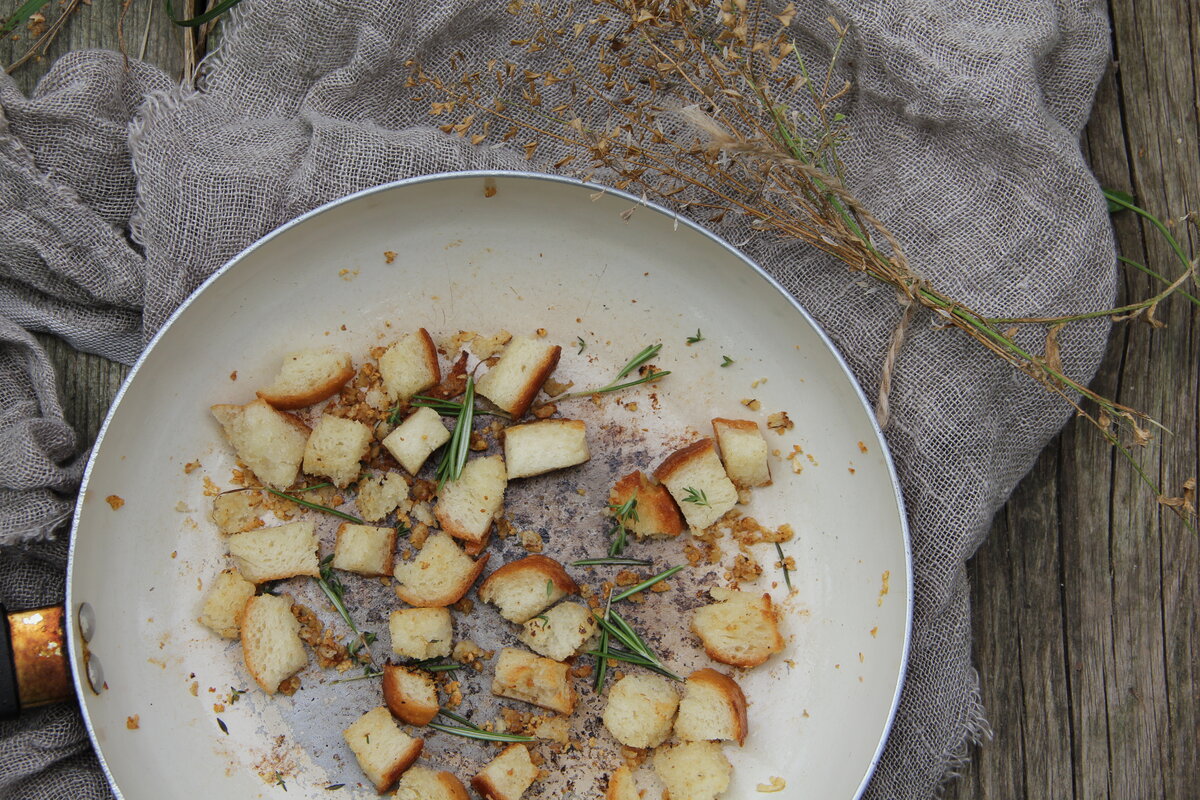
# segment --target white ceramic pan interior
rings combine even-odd
[[[782,609],[787,649],[757,669],[737,674],[749,699],[750,734],[743,747],[726,748],[735,768],[729,798],[755,798],[757,786],[782,778],[781,798],[851,798],[860,795],[886,738],[905,668],[911,604],[910,558],[904,516],[892,465],[865,399],[827,338],[788,295],[736,251],[687,222],[622,194],[545,176],[467,173],[418,179],[367,191],[314,211],[270,235],[231,262],[179,311],[140,360],[109,417],[87,473],[75,524],[68,598],[76,679],[92,735],[118,796],[128,799],[374,797],[341,739],[341,729],[379,701],[377,681],[331,684],[339,675],[309,667],[294,698],[268,698],[252,686],[236,643],[220,639],[196,622],[204,589],[225,563],[223,542],[209,518],[205,479],[228,489],[234,459],[207,410],[214,403],[247,402],[273,375],[285,353],[311,345],[340,344],[361,360],[369,348],[422,325],[442,340],[460,330],[532,334],[539,328],[565,349],[555,377],[581,386],[606,382],[629,357],[651,342],[664,343],[655,364],[674,373],[658,385],[562,411],[588,421],[593,461],[567,474],[514,482],[506,506],[516,521],[543,534],[548,555],[602,555],[608,526],[602,515],[609,483],[631,463],[651,470],[675,445],[708,434],[712,416],[756,418],[785,410],[796,426],[782,435],[767,431],[774,483],[755,492],[747,512],[768,526],[791,523],[797,536],[783,548],[796,561],[790,597],[771,548],[759,547],[764,576],[742,587],[770,592]],[[688,630],[686,610],[706,586],[727,584],[722,567],[704,567],[633,612],[678,672],[711,665]],[[540,746],[551,774],[529,797],[596,797],[618,758],[594,719],[574,721],[572,731],[585,745],[566,757]],[[425,763],[448,767],[467,780],[491,750],[436,733],[427,737]],[[375,653],[387,657],[386,611],[401,605],[386,585],[349,583],[365,624],[381,634]],[[477,622],[456,621],[493,646],[517,645],[514,629],[486,608]],[[76,614],[85,602],[95,618],[87,653],[103,671],[100,693],[89,689]],[[683,542],[631,547],[661,566],[682,562]],[[294,592],[340,632],[340,623],[307,580]],[[465,705],[487,714],[487,682],[479,676]],[[582,678],[580,716],[597,715],[601,705]],[[495,546],[492,567],[522,552],[510,541]],[[597,584],[599,572],[577,569],[577,579]],[[325,524],[322,554],[328,551],[333,527]],[[251,690],[232,703],[231,688]],[[685,344],[700,329],[704,341]]]

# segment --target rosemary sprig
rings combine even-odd
[[[292,490],[293,493],[302,493],[333,486],[333,484],[328,482],[320,483],[302,487]]]
[[[629,588],[612,598],[612,602],[616,602],[625,599],[658,583],[674,575],[683,569],[685,565],[680,564],[670,568],[636,585]]]
[[[456,663],[444,663],[442,664],[420,664],[414,665],[423,670],[430,672],[449,672],[464,668],[463,665]]]
[[[531,742],[536,741],[534,737],[511,734],[505,734],[486,731],[480,729],[445,725],[439,723],[431,722],[426,726],[441,732],[467,738],[486,741],[503,742]]]
[[[482,730],[469,719],[456,713],[443,708],[439,708],[438,714],[467,727],[477,730]]]
[[[736,362],[728,356],[723,354],[723,360],[720,366],[723,368],[731,365]]]
[[[692,503],[698,506],[711,506],[704,491],[693,487],[684,487],[685,497],[682,499],[686,502]]]
[[[223,0],[204,13],[188,19],[176,19],[171,0],[165,0],[166,9],[169,17],[175,25],[183,27],[197,27],[211,21],[242,1],[240,0]]]
[[[340,684],[365,680],[379,677],[383,674],[381,670],[378,670],[369,665],[364,668],[364,674],[336,680],[329,682],[332,684]]]
[[[577,336],[577,340],[578,348],[577,354],[582,354],[586,347],[586,343],[581,336]]]
[[[50,0],[27,0],[19,6],[0,27],[0,36],[5,36],[18,26],[26,21],[43,6],[48,5]]]
[[[702,334],[700,329],[698,328],[695,336],[688,336],[686,340],[687,344],[691,345],[699,342],[704,340],[705,337]]]
[[[343,601],[345,588],[333,570],[331,563],[333,559],[332,554],[321,560],[319,568],[320,576],[317,580],[319,586],[334,608],[340,615],[357,638],[348,649],[351,655],[361,661],[358,657],[358,652],[365,652],[367,658],[371,665],[376,665],[368,646],[376,640],[375,634],[360,632]]]
[[[630,499],[618,505],[610,505],[609,507],[617,521],[617,525],[610,534],[613,538],[608,553],[610,557],[619,556],[624,550],[627,544],[627,524],[638,521],[637,502],[636,492]]]
[[[581,559],[571,562],[571,566],[650,566],[652,561],[645,559],[641,559],[625,557],[604,557],[598,558]]]
[[[663,344],[659,343],[645,348],[632,358],[622,369],[611,383],[603,387],[570,393],[562,396],[559,400],[564,400],[612,392],[657,380],[670,374],[670,371],[651,370],[646,374],[634,380],[622,383],[622,379],[655,357],[661,350]]]
[[[677,681],[683,681],[680,677],[669,671],[654,652],[621,615],[609,607],[603,617],[593,612],[593,616],[602,629],[601,644],[599,650],[593,653],[598,659],[603,659],[607,667],[607,660],[630,660],[629,656],[640,659],[638,663]],[[604,634],[608,634],[608,640],[614,639],[622,645],[624,651],[610,648]]]
[[[294,495],[268,487],[263,487],[270,493],[281,498],[286,499],[299,505],[314,510],[321,511],[342,519],[359,524],[365,524],[363,520],[355,516],[330,507],[304,500]]]
[[[431,408],[444,416],[456,417],[461,414],[463,404],[456,401],[432,397],[424,395],[415,395],[410,402],[411,406]],[[481,416],[493,416],[511,420],[511,415],[501,410],[490,410],[474,405],[473,414]]]
[[[468,375],[463,400],[458,409],[455,426],[436,471],[439,492],[447,481],[456,481],[460,476],[467,457],[473,425],[475,389],[473,376]]]
[[[792,589],[792,584],[790,578],[790,572],[787,566],[787,560],[784,554],[781,546],[779,542],[775,542],[774,545],[780,560],[780,564],[783,572],[785,583],[789,591]]]

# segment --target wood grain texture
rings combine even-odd
[[[996,520],[992,535],[970,564],[976,658],[995,739],[972,752],[972,763],[946,791],[947,798],[1180,798],[1196,796],[1200,773],[1196,744],[1200,737],[1200,644],[1197,640],[1200,556],[1197,537],[1155,502],[1134,471],[1083,422],[1076,421],[1054,442]],[[1083,145],[1101,184],[1133,193],[1140,205],[1173,222],[1173,233],[1197,241],[1178,218],[1200,208],[1197,48],[1200,6],[1169,0],[1114,0],[1111,5],[1116,63],[1102,83]],[[1172,299],[1158,310],[1166,329],[1155,330],[1140,321],[1116,327],[1094,388],[1155,416],[1171,432],[1134,456],[1166,494],[1178,495],[1185,480],[1200,473],[1198,417],[1200,392],[1200,311],[1183,299]],[[1127,212],[1114,219],[1121,254],[1176,276],[1181,269],[1162,237]],[[1124,273],[1123,296],[1140,299],[1160,290],[1158,282],[1132,268]]]
[[[1085,424],[1076,421],[1052,443],[995,521],[990,537],[970,564],[976,661],[994,738],[971,752],[971,763],[946,787],[945,796],[957,800],[990,798],[1173,799],[1197,796],[1200,779],[1200,543],[1172,514],[1159,508],[1134,471]],[[1194,54],[1200,46],[1200,5],[1176,0],[1111,0],[1116,64],[1102,82],[1083,145],[1101,184],[1133,193],[1140,204],[1165,218],[1200,210],[1200,86]],[[1142,322],[1117,326],[1095,385],[1100,392],[1154,414],[1172,433],[1136,455],[1144,470],[1170,494],[1178,494],[1185,479],[1200,473],[1200,311],[1178,298],[1163,305],[1158,315],[1169,327],[1154,331]],[[92,441],[126,369],[41,336],[58,370],[68,419],[85,441]],[[122,2],[98,0],[78,11],[45,60],[24,65],[14,76],[28,92],[55,57],[71,49],[119,46],[116,33]],[[124,20],[126,51],[136,56],[149,20],[146,58],[178,78],[184,55],[180,31],[169,24],[158,0],[133,0]],[[1160,237],[1128,212],[1113,219],[1121,253],[1177,275],[1176,261]],[[1123,296],[1140,299],[1158,290],[1158,283],[1134,269],[1124,272]],[[9,64],[26,51],[28,40],[0,42],[0,63]]]

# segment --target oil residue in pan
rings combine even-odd
[[[599,595],[602,583],[613,579],[621,567],[569,567],[571,561],[606,555],[613,520],[606,514],[609,488],[621,476],[635,469],[648,470],[689,439],[687,422],[646,401],[635,414],[611,396],[596,402],[577,400],[562,415],[586,421],[591,459],[585,464],[556,473],[509,482],[503,511],[515,531],[534,531],[542,537],[542,553],[562,562],[578,583]],[[302,687],[291,699],[256,697],[256,703],[275,703],[288,737],[324,775],[297,774],[294,782],[322,781],[370,790],[341,734],[359,715],[383,703],[379,678],[334,683],[357,674],[318,669],[314,664],[300,674]],[[601,797],[608,775],[624,762],[619,744],[604,729],[601,718],[605,698],[593,691],[592,656],[578,658],[574,680],[579,700],[569,720],[568,744],[540,740],[530,748],[541,760],[542,776],[528,792],[527,798]],[[497,698],[490,691],[496,654],[504,647],[524,647],[517,638],[521,627],[503,619],[492,606],[477,601],[474,589],[465,598],[474,602],[470,613],[452,612],[455,641],[469,639],[494,656],[481,662],[482,671],[469,668],[439,675],[439,684],[454,681],[463,701],[452,710],[480,725],[500,723],[504,708],[553,716],[528,704]],[[629,603],[621,611],[674,671],[682,676],[708,663],[688,631],[688,615],[715,580],[714,572],[698,567],[673,576],[669,592],[645,593],[644,603]],[[346,588],[345,601],[360,628],[379,635],[371,650],[380,664],[392,655],[387,630],[390,612],[404,606],[392,590],[393,581],[338,573]],[[453,772],[466,782],[505,745],[466,739],[428,729],[406,726],[407,733],[425,738],[421,763]],[[626,554],[651,560],[654,566],[638,569],[647,576],[685,562],[683,541],[636,541],[632,540]],[[334,632],[347,633],[313,580],[295,579],[279,583],[277,589],[312,609]],[[485,575],[505,563],[530,554],[518,536],[493,537],[486,551],[491,554]],[[331,552],[337,520],[319,519],[322,552]],[[263,726],[262,733],[274,742],[280,733]],[[400,541],[398,557],[414,549]]]

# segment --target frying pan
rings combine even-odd
[[[270,698],[251,690],[236,644],[217,639],[195,622],[205,583],[224,565],[224,547],[207,516],[210,485],[226,486],[234,460],[206,409],[215,402],[245,402],[272,376],[285,352],[333,342],[357,355],[419,325],[443,336],[462,330],[531,332],[542,327],[565,351],[555,376],[600,386],[634,353],[653,341],[665,344],[654,364],[673,373],[658,386],[577,410],[592,417],[594,459],[569,478],[531,479],[507,501],[508,511],[567,551],[596,554],[596,536],[604,536],[603,502],[594,491],[631,462],[651,468],[671,444],[705,434],[710,418],[788,413],[796,427],[770,439],[774,483],[756,493],[750,510],[766,524],[792,523],[798,536],[785,547],[795,562],[790,595],[770,557],[757,584],[783,607],[787,651],[739,678],[750,700],[751,733],[743,748],[728,748],[736,770],[729,797],[755,796],[756,786],[782,778],[780,797],[858,797],[869,781],[895,713],[908,653],[912,596],[911,559],[904,512],[893,465],[866,399],[833,344],[803,309],[767,274],[704,229],[626,193],[543,175],[500,172],[428,176],[370,189],[309,212],[248,248],[205,283],[172,317],[147,348],[114,403],[87,468],[74,521],[64,622],[45,611],[37,623],[9,624],[19,632],[60,632],[57,645],[25,644],[65,680],[66,662],[103,767],[118,798],[311,797],[369,795],[339,731],[379,699],[372,680],[336,684],[311,665],[295,698]],[[589,764],[565,763],[530,796],[592,796],[609,768],[601,753]],[[680,670],[709,665],[690,639],[679,607],[646,608],[669,624],[653,634]],[[468,775],[484,751],[430,737],[426,755]],[[388,587],[359,589],[365,624],[386,626]],[[697,576],[666,596],[690,597],[721,577],[693,569]],[[54,690],[27,688],[24,705],[47,701]],[[502,623],[478,635],[514,638]],[[301,599],[321,606],[311,587],[296,586]],[[35,673],[22,658],[20,677]]]

